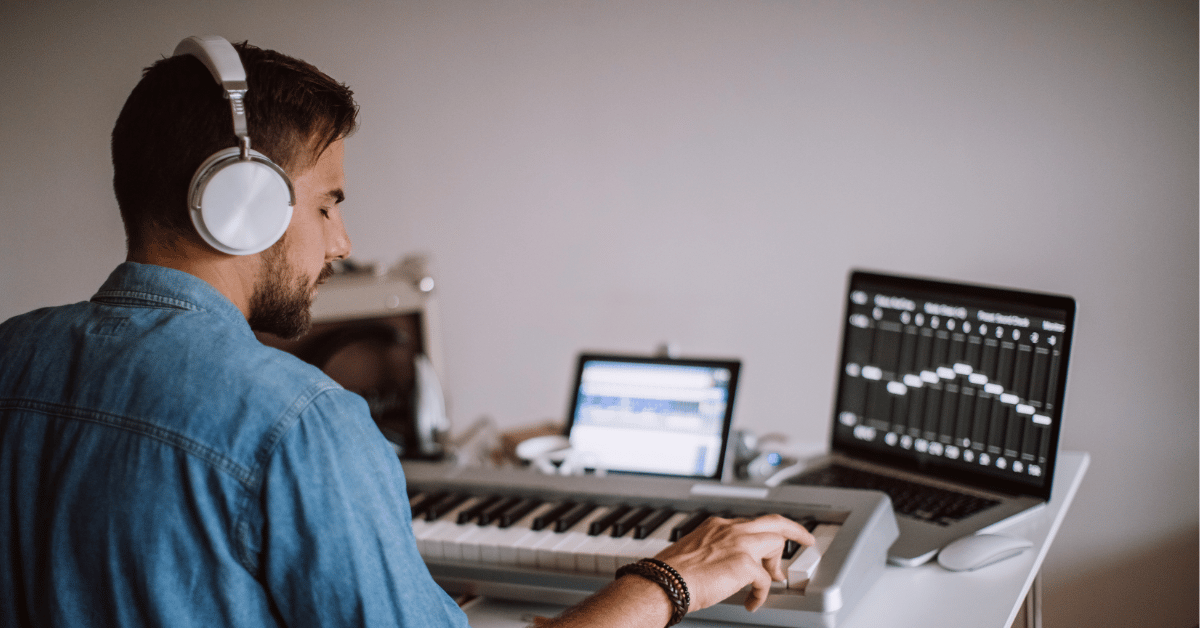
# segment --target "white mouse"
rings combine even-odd
[[[1027,540],[1010,536],[995,534],[976,534],[958,539],[945,546],[938,554],[937,561],[943,567],[952,571],[973,571],[1018,555],[1031,548],[1033,544]]]

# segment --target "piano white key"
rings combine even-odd
[[[772,582],[772,590],[778,590],[791,589],[800,591],[805,588],[810,577],[810,570],[814,569],[819,559],[819,548],[807,546],[802,546],[789,558],[783,558],[781,565],[781,569],[785,575],[785,579],[781,582]]]
[[[541,530],[532,532],[533,534],[520,540],[516,545],[517,555],[517,564],[521,566],[532,567],[537,567],[537,555],[540,548],[548,546],[554,543],[557,539],[552,527],[546,527]]]
[[[587,532],[591,523],[608,515],[612,507],[599,506],[566,531],[562,533],[559,541],[550,546],[539,550],[538,561],[539,567],[575,571],[574,551],[577,546],[590,538]]]
[[[592,538],[588,533],[589,528],[594,522],[607,516],[613,508],[604,506],[598,508],[582,520],[568,532],[569,538],[558,544],[555,549],[555,564],[556,568],[564,571],[577,572],[576,558],[577,548]]]
[[[479,525],[479,517],[505,499],[501,496],[493,496],[478,501],[470,508],[461,512],[455,519],[460,520],[458,532],[443,538],[443,554],[447,559],[480,562],[481,559],[479,545],[472,541],[479,536],[485,528]]]
[[[519,498],[498,498],[489,508],[465,524],[467,528],[462,534],[455,538],[446,549],[447,558],[456,558],[460,560],[471,562],[483,562],[482,550],[483,542],[491,532],[500,530],[499,525],[500,520],[497,515],[515,505]],[[483,515],[490,515],[486,524],[481,523]]]
[[[444,493],[430,492],[420,492],[411,503],[411,507],[414,511],[414,515],[412,519],[412,529],[414,537],[418,537],[432,522],[427,521],[423,515],[423,509],[421,507],[427,499],[432,501],[438,500],[445,495]],[[418,549],[422,548],[422,543],[418,541]]]
[[[635,562],[643,558],[652,557],[668,545],[669,542],[663,543],[660,547],[656,544],[652,545],[648,539],[636,539],[630,538],[627,543],[617,549],[614,555],[614,570],[619,568],[627,564]]]
[[[819,549],[823,555],[828,549],[841,527],[839,524],[823,524],[818,526],[813,532],[815,538]]]
[[[413,533],[416,540],[418,549],[422,556],[427,556],[427,548],[424,540],[439,522],[427,520],[424,516],[413,519]]]
[[[619,550],[632,536],[631,530],[621,537],[611,537],[611,528],[606,528],[597,535],[589,535],[588,539],[578,545],[575,549],[575,560],[576,570],[585,573],[611,574],[615,569],[615,555]]]
[[[517,546],[524,538],[537,534],[531,528],[533,520],[555,507],[556,503],[546,503],[539,506],[506,528],[489,528],[486,534],[479,539],[481,559],[483,562],[513,565],[517,564]]]
[[[502,545],[509,545],[529,530],[512,527],[502,528],[494,524],[484,528],[474,541],[478,548],[481,563],[500,563],[500,549]]]
[[[515,546],[517,551],[517,565],[532,567],[537,567],[537,549],[553,544],[558,538],[554,531],[554,525],[551,521],[546,527],[536,531],[517,542]],[[555,508],[551,508],[547,513],[553,512],[563,504],[561,502],[555,504]]]
[[[605,537],[588,535],[587,538],[576,546],[573,554],[574,558],[575,570],[580,573],[591,574],[598,573],[597,560],[598,547],[605,541]]]
[[[462,527],[457,522],[458,513],[470,508],[485,497],[471,497],[438,518],[431,525],[424,527],[421,533],[417,536],[418,548],[422,556],[427,559],[435,559],[448,558],[445,553],[445,541],[457,535]]]
[[[417,518],[412,520],[412,532],[417,541],[417,547],[424,557],[423,544],[420,538],[424,533],[426,528],[433,524],[421,518]]]
[[[606,542],[600,544],[597,549],[596,563],[598,573],[611,575],[615,572],[622,560],[625,550],[635,542],[632,538],[632,530],[619,537],[605,536]]]
[[[451,538],[445,540],[444,553],[447,559],[475,562],[481,562],[481,549],[478,539],[492,526],[480,526],[476,519],[459,525],[459,533]]]
[[[787,580],[787,588],[795,590],[801,590],[805,588],[819,565],[820,557],[828,548],[841,526],[834,524],[819,524],[811,531],[817,542],[816,545],[804,547],[786,568]]]
[[[418,526],[414,525],[414,534],[416,538],[419,552],[427,559],[442,557],[441,546],[440,542],[433,542],[437,535],[445,531],[449,525],[453,525],[449,517],[456,516],[456,512],[469,505],[475,498],[469,498],[454,508],[431,521],[422,516],[420,521],[422,525]]]

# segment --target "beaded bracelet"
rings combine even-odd
[[[656,583],[663,589],[673,606],[673,613],[666,626],[670,627],[680,622],[688,611],[690,604],[690,594],[684,581],[678,572],[665,562],[652,558],[646,558],[637,562],[624,565],[616,571],[616,579],[628,574],[636,575]]]

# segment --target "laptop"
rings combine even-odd
[[[719,480],[723,469],[740,367],[740,361],[729,359],[684,359],[588,353],[578,356],[574,386],[565,428],[574,464],[587,470],[611,473],[631,473]]]
[[[808,465],[782,483],[878,489],[891,495],[901,533],[889,552],[889,562],[904,566],[922,565],[953,539],[994,528],[1037,510],[1049,499],[1055,469],[1070,348],[1076,308],[1072,297],[852,270],[846,295],[838,385],[832,421],[830,455]]]

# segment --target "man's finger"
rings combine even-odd
[[[771,587],[771,580],[765,571],[761,571],[755,578],[751,584],[751,590],[747,595],[744,606],[748,611],[752,612],[758,609],[767,600]]]
[[[760,533],[764,532],[778,534],[805,545],[815,545],[815,539],[810,532],[801,525],[790,519],[777,515],[766,515],[758,518],[737,524],[746,532],[753,533]]]
[[[781,567],[782,562],[780,553],[776,552],[762,559],[763,567],[771,576],[774,581],[783,581],[787,578]]]
[[[778,537],[773,537],[768,548],[768,553],[761,558],[761,562],[764,569],[775,581],[782,581],[785,577],[781,568],[783,551],[786,547],[786,542],[782,543],[778,543]]]

